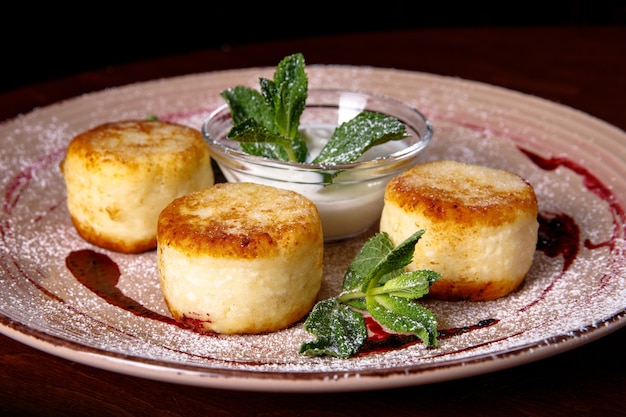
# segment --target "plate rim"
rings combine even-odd
[[[465,378],[512,368],[545,359],[585,345],[613,333],[626,325],[626,308],[613,316],[572,333],[553,336],[538,343],[531,343],[515,348],[472,357],[468,360],[462,358],[442,364],[417,365],[393,368],[391,373],[372,370],[333,373],[324,371],[306,372],[259,372],[224,369],[220,370],[191,365],[165,366],[162,361],[121,354],[83,345],[79,343],[35,330],[0,314],[0,333],[30,347],[60,358],[104,370],[138,378],[149,379],[176,384],[228,390],[253,392],[320,393],[365,391],[423,385]],[[306,379],[289,377],[305,375]],[[553,341],[559,342],[557,350]],[[524,355],[531,350],[533,355]],[[71,349],[77,345],[82,349]]]
[[[66,340],[62,343],[56,337],[14,321],[0,312],[0,333],[20,342],[50,354],[107,370],[102,361],[115,368],[117,364],[125,364],[116,371],[129,375],[183,384],[242,390],[265,391],[264,387],[258,387],[258,381],[266,378],[252,378],[256,383],[248,384],[250,377],[234,377],[225,385],[223,372],[232,374],[233,370],[204,371],[200,372],[184,370],[136,361],[127,356],[89,347],[87,352],[70,349],[62,344],[85,346],[77,342]],[[605,336],[625,326],[626,306],[611,317],[589,324],[587,329],[581,329],[580,334],[553,336],[561,339],[557,345],[562,349],[557,349],[550,343],[522,347],[496,355],[500,361],[497,366],[491,361],[482,361],[477,365],[474,360],[463,360],[464,364],[451,364],[448,368],[460,367],[459,377],[466,377],[536,361],[578,347]],[[275,386],[277,379],[267,379],[274,383],[267,387],[268,391],[311,392],[331,392],[391,388],[456,379],[447,373],[421,381],[417,374],[421,375],[421,367],[413,365],[408,373],[397,381],[390,381],[389,375],[377,376],[370,382],[365,382],[371,375],[361,376],[355,385],[350,378],[330,378],[338,384],[329,383],[328,372],[319,372],[326,376],[319,381],[320,385],[312,384],[310,379],[303,380],[304,386],[295,383],[293,379],[278,379],[281,383]],[[375,71],[439,79],[449,82],[459,82],[476,88],[497,91],[504,95],[516,95],[551,108],[573,113],[607,130],[623,136],[624,130],[574,108],[513,90],[477,81],[420,72],[387,68],[344,65],[311,65],[313,69],[327,69]],[[184,75],[134,83],[89,93],[66,99],[1,122],[0,130],[41,112],[53,112],[60,106],[72,105],[80,101],[97,98],[99,94],[110,94],[120,90],[139,89],[162,83],[183,82],[218,74],[234,75],[257,70],[261,72],[271,70],[270,66],[245,68]],[[535,349],[535,355],[520,357],[525,349]],[[442,364],[434,364],[432,368],[442,369]],[[164,375],[161,369],[172,370]],[[356,373],[370,374],[369,370]],[[77,352],[82,362],[76,359]],[[241,371],[247,375],[252,372]],[[303,375],[301,371],[293,374]]]

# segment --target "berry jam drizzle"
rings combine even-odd
[[[561,167],[569,169],[582,177],[585,188],[608,204],[613,220],[613,227],[612,236],[606,241],[595,243],[586,238],[583,243],[585,248],[591,250],[606,247],[613,251],[617,242],[621,241],[626,230],[625,211],[616,198],[614,193],[601,181],[586,168],[564,157],[544,158],[523,148],[518,148],[538,167],[547,171],[551,171]],[[580,235],[579,229],[572,218],[564,214],[552,216],[552,221],[545,218],[540,218],[540,241],[537,248],[549,256],[563,255],[564,261],[563,273],[567,270],[576,257],[579,249]],[[606,285],[611,276],[607,273],[601,281],[601,286]],[[555,235],[554,231],[559,231],[559,237]],[[541,241],[542,237],[550,240]]]
[[[421,341],[416,335],[398,334],[387,333],[377,322],[370,317],[366,317],[365,320],[369,335],[366,341],[359,352],[358,356],[364,356],[375,353],[380,353],[405,348],[414,344],[421,343]],[[440,330],[438,330],[438,340],[456,336],[476,330],[488,327],[497,324],[500,320],[489,318],[472,325]]]
[[[554,158],[544,158],[523,148],[518,149],[529,158],[535,165],[544,170],[551,171],[561,167],[566,168],[576,173],[582,177],[585,188],[609,205],[613,218],[614,228],[613,235],[609,241],[594,244],[587,239],[584,242],[585,247],[589,249],[596,249],[600,247],[608,247],[613,250],[618,237],[623,234],[625,226],[625,214],[624,209],[616,200],[615,196],[611,190],[586,168],[568,159],[562,157]]]
[[[556,257],[562,254],[563,260],[562,274],[568,270],[578,255],[580,244],[580,231],[579,227],[571,216],[560,213],[548,215],[540,214],[538,217],[539,228],[538,235],[537,250],[541,251],[546,255],[550,257]]]

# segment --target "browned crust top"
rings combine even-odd
[[[275,257],[296,245],[317,245],[323,242],[321,223],[317,209],[312,201],[295,192],[258,184],[246,183],[220,183],[213,186],[175,200],[161,212],[158,223],[157,236],[159,245],[169,245],[192,255],[209,254],[214,257],[219,257],[251,259],[261,257]]]
[[[483,224],[495,226],[512,222],[518,219],[520,215],[537,216],[537,200],[532,186],[520,176],[506,171],[458,162],[448,161],[436,161],[417,165],[391,180],[386,189],[385,198],[386,202],[395,204],[406,212],[417,213],[436,221],[453,221],[457,223],[470,225]]]
[[[175,155],[179,158],[197,158],[197,155],[208,154],[208,148],[200,132],[196,129],[179,124],[157,120],[126,120],[122,121],[109,122],[94,127],[75,136],[68,146],[67,155],[73,155],[98,164],[105,163],[107,159],[113,162],[132,165],[145,164],[146,159],[156,154],[169,155]]]

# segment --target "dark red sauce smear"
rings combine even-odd
[[[375,353],[381,353],[404,348],[414,344],[421,343],[420,339],[414,335],[388,333],[374,320],[370,317],[366,317],[365,321],[369,332],[369,336],[360,351],[358,356],[363,356]],[[497,324],[500,320],[492,318],[478,321],[476,324],[451,329],[438,330],[438,339],[448,338],[484,328]]]
[[[537,250],[541,251],[549,257],[554,257],[562,255],[564,263],[562,270],[564,272],[570,267],[578,254],[580,245],[580,230],[573,218],[565,214],[559,214],[547,215],[541,214],[538,216],[539,228]]]
[[[544,170],[549,171],[554,170],[560,167],[565,167],[578,174],[583,178],[583,183],[588,190],[603,200],[612,203],[614,199],[613,192],[586,168],[569,159],[561,157],[548,158],[544,158],[523,148],[518,149],[527,156],[535,165]],[[623,209],[619,206],[615,206],[614,208],[623,215]]]
[[[545,158],[520,147],[519,150],[529,158],[535,165],[544,170],[550,171],[562,167],[569,169],[582,177],[585,188],[609,205],[610,211],[613,218],[613,230],[611,238],[602,242],[592,242],[588,239],[584,239],[584,247],[590,250],[607,247],[612,251],[615,249],[616,242],[620,241],[625,232],[626,226],[624,208],[617,201],[612,191],[585,167],[573,161],[563,157]],[[563,255],[564,263],[562,274],[566,271],[575,259],[580,248],[580,232],[579,228],[571,217],[564,214],[557,214],[547,217],[540,217],[540,234],[537,249],[542,251],[549,256]],[[611,279],[609,273],[601,281],[602,286]]]
[[[85,249],[71,252],[66,259],[66,265],[75,278],[94,293],[106,301],[110,304],[130,312],[138,316],[184,327],[174,319],[149,310],[136,301],[122,293],[117,287],[121,273],[118,266],[108,255],[98,253],[90,249]]]
[[[586,168],[566,158],[561,157],[551,158],[544,158],[523,148],[519,148],[535,165],[544,170],[549,171],[557,169],[559,167],[564,167],[578,174],[582,177],[585,188],[609,205],[614,221],[615,226],[612,238],[608,242],[592,243],[588,239],[584,241],[584,246],[589,249],[596,249],[600,247],[608,247],[613,249],[619,236],[624,233],[624,221],[625,215],[624,208],[617,202],[613,193],[609,188]]]

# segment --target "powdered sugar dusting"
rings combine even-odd
[[[39,110],[0,125],[3,205],[0,215],[0,247],[2,328],[11,333],[24,325],[40,340],[54,339],[54,343],[76,351],[77,360],[85,359],[80,352],[122,360],[136,374],[210,386],[228,386],[228,380],[248,381],[247,389],[264,390],[263,380],[279,381],[278,390],[337,389],[329,382],[340,382],[349,389],[421,383],[482,371],[479,364],[467,372],[469,365],[499,361],[502,367],[529,360],[551,343],[558,351],[623,325],[626,302],[626,269],[624,257],[624,196],[626,192],[626,151],[613,142],[626,141],[625,135],[575,111],[511,92],[465,81],[417,73],[371,68],[314,66],[309,69],[310,88],[339,87],[384,94],[414,105],[431,119],[436,134],[421,160],[450,159],[481,164],[515,172],[533,184],[542,213],[548,216],[562,212],[573,218],[580,230],[580,248],[570,268],[564,268],[563,259],[537,251],[529,276],[518,290],[503,299],[480,303],[423,301],[437,315],[440,330],[468,327],[489,319],[498,320],[495,324],[441,338],[436,349],[428,349],[419,343],[397,350],[360,356],[347,360],[298,356],[299,344],[312,338],[299,324],[283,331],[258,336],[205,336],[158,320],[142,317],[110,304],[79,283],[64,265],[69,252],[88,248],[108,255],[122,272],[117,289],[146,308],[162,316],[170,316],[159,289],[155,252],[126,256],[90,246],[75,233],[65,206],[65,188],[57,167],[72,136],[99,123],[152,115],[198,128],[211,111],[223,103],[218,93],[237,84],[257,85],[259,75],[271,76],[271,69],[253,69],[202,74],[141,84],[91,94]],[[376,227],[352,240],[326,244],[322,299],[338,293],[344,271],[367,237],[376,232]],[[563,157],[575,164],[546,169],[531,161],[523,149],[545,158]],[[95,362],[99,366],[111,366],[111,361]],[[602,186],[590,187],[592,179]]]

